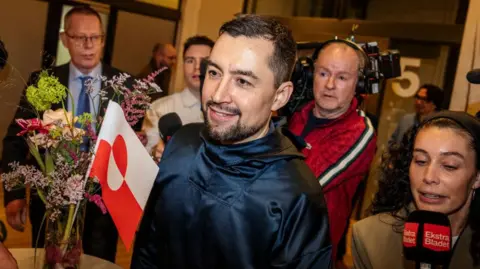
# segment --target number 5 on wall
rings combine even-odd
[[[418,73],[410,71],[405,71],[406,67],[420,67],[421,63],[421,59],[415,58],[402,57],[400,60],[401,69],[403,74],[392,82],[392,88],[395,94],[399,96],[404,98],[408,98],[414,96],[420,86],[420,79]],[[408,88],[403,88],[401,84],[400,85],[400,80],[408,80],[409,84]]]

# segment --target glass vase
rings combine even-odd
[[[70,269],[76,269],[80,268],[80,258],[83,252],[82,244],[82,240],[86,207],[84,202],[77,205],[69,205],[64,207],[47,210],[45,218],[45,244],[43,264],[42,269],[57,269],[61,268]]]

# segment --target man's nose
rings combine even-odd
[[[333,76],[329,76],[327,79],[326,88],[329,89],[334,89],[335,87],[335,78]]]
[[[231,101],[230,91],[229,90],[229,86],[230,78],[228,77],[223,77],[221,81],[219,82],[217,87],[213,95],[212,96],[212,100],[217,103],[227,103]]]

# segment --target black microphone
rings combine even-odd
[[[469,83],[476,84],[480,84],[480,69],[474,69],[467,73],[466,77],[469,82]]]
[[[450,252],[452,247],[451,226],[448,218],[445,214],[429,211],[419,210],[411,213],[405,223],[403,235],[403,250],[405,258],[416,263],[416,268],[424,268],[431,264],[431,268],[442,268],[440,266],[447,266],[450,260]]]
[[[182,127],[182,122],[178,114],[173,112],[174,113],[168,113],[164,115],[159,119],[158,124],[159,132],[162,139],[165,143],[169,140],[172,135]]]

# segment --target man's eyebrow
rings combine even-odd
[[[252,78],[256,80],[260,79],[252,72],[254,71],[248,70],[243,70],[237,69],[235,70],[231,70],[230,73],[234,75],[238,75],[247,76]]]
[[[218,69],[222,72],[223,72],[222,68],[217,64],[209,59],[205,59],[207,66],[212,66]]]

